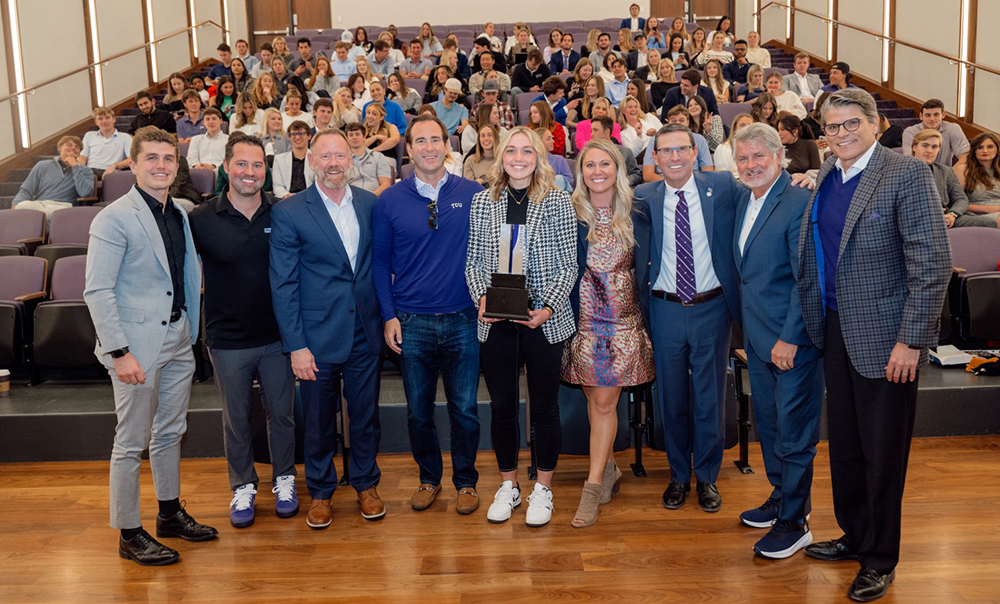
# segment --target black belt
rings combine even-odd
[[[659,290],[652,290],[652,296],[662,299],[666,301],[679,303],[685,306],[691,306],[706,302],[718,297],[724,293],[721,286],[705,292],[696,294],[690,302],[683,302],[680,297],[673,293],[666,292]]]
[[[179,309],[171,312],[170,318],[170,322],[172,323],[178,321],[182,316],[182,311]]]

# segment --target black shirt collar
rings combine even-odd
[[[211,201],[215,204],[214,209],[217,214],[227,213],[232,216],[246,219],[244,215],[235,208],[228,197],[230,186],[228,183],[224,187],[220,195]],[[264,213],[270,212],[272,201],[267,193],[262,190],[260,191],[261,203],[249,221],[252,222]]]
[[[158,212],[164,212],[164,215],[170,215],[175,208],[171,198],[168,193],[165,213],[161,203],[137,185],[136,188],[150,209],[155,214]]]

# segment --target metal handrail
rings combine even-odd
[[[206,20],[199,23],[171,33],[136,47],[102,59],[32,86],[4,97],[0,97],[0,103],[29,94],[43,87],[81,72],[90,70],[99,65],[105,66],[112,61],[140,50],[148,48],[168,39],[208,25],[216,25],[224,34],[228,31],[221,25],[212,20]]]
[[[917,45],[864,28],[842,22],[808,10],[790,6],[781,2],[772,1],[763,6],[751,15],[758,16],[767,8],[772,6],[789,10],[793,14],[799,12],[815,17],[826,23],[832,23],[839,27],[844,27],[873,36],[880,41],[887,40],[892,44],[897,44],[930,54],[950,61],[956,64],[964,64],[967,69],[974,70],[979,69],[1000,76],[1000,71],[991,68],[980,64],[925,48]]]

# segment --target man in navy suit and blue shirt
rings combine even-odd
[[[861,568],[847,593],[852,600],[867,602],[883,597],[893,580],[899,559],[902,497],[916,408],[918,368],[928,363],[928,348],[938,344],[940,314],[951,271],[951,253],[938,194],[929,166],[914,158],[889,151],[877,143],[879,119],[875,100],[861,88],[847,88],[833,93],[822,107],[825,135],[835,157],[828,158],[819,171],[815,193],[802,218],[799,249],[799,290],[804,322],[811,339],[824,353],[831,474],[835,515],[844,535],[840,538],[807,546],[806,555],[831,562],[857,558]]]
[[[312,501],[306,520],[309,527],[321,529],[331,524],[331,498],[338,482],[333,458],[336,443],[335,424],[340,398],[340,381],[342,377],[350,424],[351,455],[349,465],[351,485],[357,492],[363,518],[373,520],[382,517],[386,510],[375,489],[381,475],[376,460],[380,436],[377,402],[379,393],[379,358],[382,342],[382,327],[372,276],[373,235],[372,217],[376,199],[372,193],[346,184],[352,163],[352,153],[344,133],[330,128],[314,135],[308,157],[316,177],[315,184],[272,208],[270,275],[273,303],[285,352],[290,354],[293,373],[300,380],[305,428],[304,452],[306,481]]]
[[[771,558],[787,558],[813,541],[806,518],[810,510],[810,489],[824,393],[821,356],[806,332],[800,304],[797,283],[799,234],[802,217],[810,192],[793,186],[789,174],[782,169],[783,147],[777,132],[766,124],[750,124],[734,136],[734,154],[741,181],[746,186],[736,212],[733,253],[740,279],[744,340],[753,399],[755,423],[762,450],[767,477],[774,490],[760,507],[741,513],[740,520],[750,527],[771,529],[753,548],[757,554]]]
[[[649,247],[637,250],[637,265],[648,267],[648,280],[640,286],[640,301],[651,317],[659,402],[662,413],[666,452],[673,477],[663,495],[663,505],[671,510],[684,506],[692,472],[696,475],[699,504],[706,512],[716,512],[722,506],[716,483],[723,456],[724,434],[724,397],[732,318],[739,317],[738,279],[732,252],[735,207],[741,191],[729,172],[694,172],[695,140],[688,127],[670,123],[657,132],[654,145],[655,161],[665,180],[644,184],[635,193],[650,205],[653,238]]]

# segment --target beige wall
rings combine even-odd
[[[797,12],[794,16],[794,24],[795,30],[794,37],[796,46],[818,57],[827,58],[828,40],[829,40],[827,24],[817,17],[801,12]],[[828,0],[796,0],[795,7],[825,16],[828,12]]]
[[[393,23],[398,26],[419,25],[424,22],[435,24],[481,24],[488,20],[495,22],[581,20],[629,17],[628,7],[632,4],[632,0],[587,0],[579,2],[539,2],[535,0],[509,0],[502,2],[455,1],[426,3],[413,0],[391,0],[385,5],[386,11],[373,16],[370,3],[331,0],[332,28],[347,28],[362,25]],[[645,17],[649,15],[649,0],[638,0],[634,3],[641,5],[640,16]]]
[[[838,46],[837,53],[838,59],[848,63],[852,71],[869,78],[880,81],[882,68],[882,43],[872,36],[842,26],[837,33]],[[875,31],[882,31],[884,0],[867,0],[863,2],[840,2],[839,7],[839,21]]]

